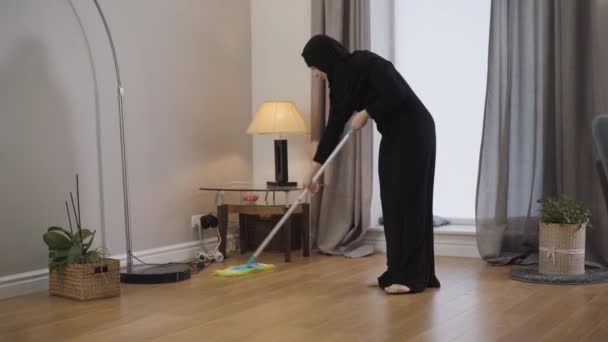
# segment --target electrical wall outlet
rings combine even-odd
[[[191,227],[194,229],[200,229],[200,223],[201,217],[205,215],[206,214],[196,214],[198,215],[193,215],[191,218]]]

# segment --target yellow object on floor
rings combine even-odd
[[[276,267],[271,264],[266,264],[254,262],[255,263],[247,263],[243,265],[229,267],[224,269],[214,271],[213,274],[217,276],[226,277],[233,277],[242,276],[263,271],[272,270]]]

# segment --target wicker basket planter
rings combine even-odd
[[[86,301],[104,298],[115,297],[120,295],[120,264],[119,260],[111,259],[104,259],[103,263],[93,264],[70,264],[63,266],[60,270],[50,272],[49,277],[49,294],[74,299],[82,301]]]
[[[586,226],[579,224],[547,224],[541,222],[539,234],[539,273],[550,275],[580,275],[585,273],[585,236]]]

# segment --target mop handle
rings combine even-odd
[[[265,239],[260,245],[255,252],[249,259],[248,263],[253,263],[266,247],[283,225],[289,218],[298,205],[304,202],[308,190],[307,186],[297,197],[281,219],[274,227]],[[345,136],[316,173],[311,180],[315,183],[331,162],[353,134],[352,128],[350,127]]]
[[[314,176],[313,175],[312,181],[315,182],[319,179],[325,170],[329,165],[330,163],[335,157],[346,143],[350,137],[353,133],[353,132],[352,128],[349,128],[343,139],[342,139],[338,145],[323,164]]]

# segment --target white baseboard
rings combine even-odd
[[[189,242],[166,246],[135,252],[133,254],[146,263],[160,263],[172,261],[187,260],[196,257],[196,253],[201,249],[201,244],[198,240]],[[112,258],[120,260],[121,267],[126,266],[126,254],[113,255]],[[135,258],[132,264],[141,264]]]
[[[0,299],[8,298],[46,290],[48,289],[48,268],[12,275],[0,277]],[[160,263],[184,260],[194,258],[201,249],[201,245],[200,241],[193,241],[134,252],[136,256],[145,262],[152,263]],[[216,237],[203,240],[207,249],[217,243]],[[126,254],[114,255],[111,258],[119,259],[123,267],[126,263]],[[232,236],[228,236],[228,244],[233,238]],[[134,264],[138,263],[135,259]]]
[[[434,245],[435,255],[440,256],[480,258],[476,243],[476,239],[474,226],[466,226],[462,225],[458,226],[452,225],[434,229]],[[374,249],[379,252],[386,253],[386,244],[383,229],[382,227],[369,228],[366,240],[366,242],[374,246]]]
[[[41,269],[39,270],[12,275],[0,277],[0,299],[23,295],[30,293],[41,291],[48,288],[48,269]]]

